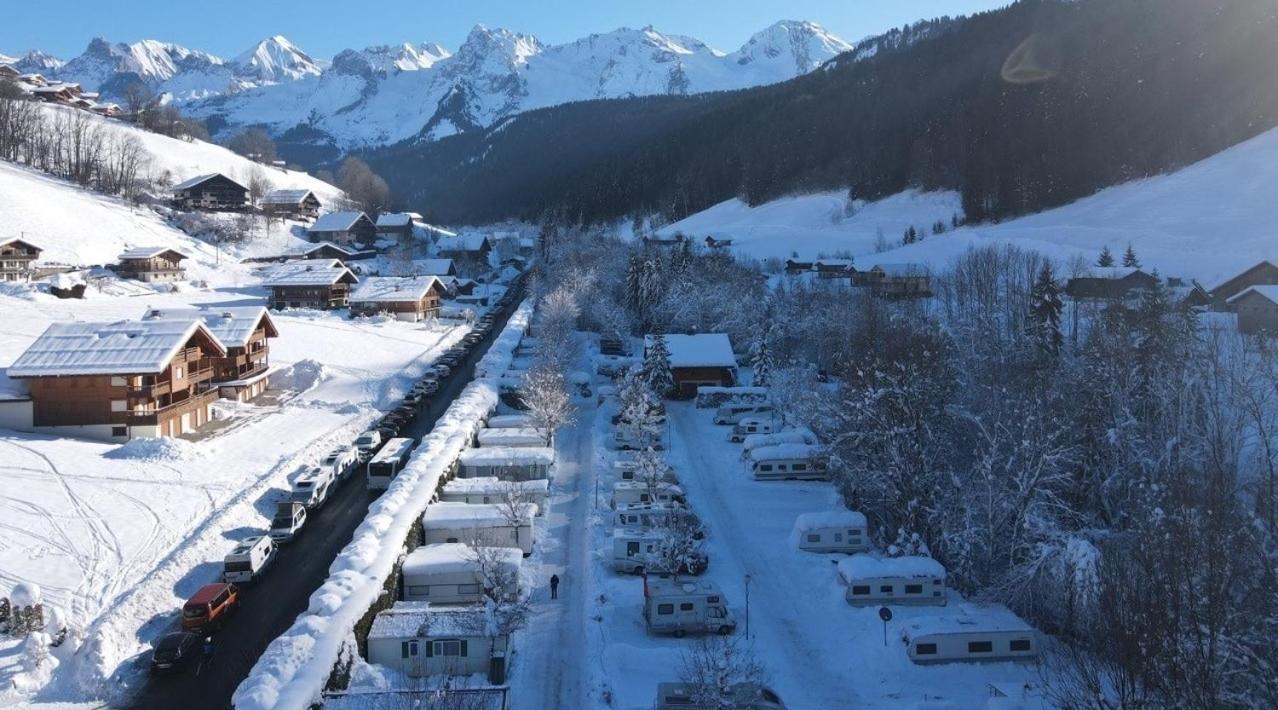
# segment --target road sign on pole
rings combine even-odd
[[[887,624],[893,617],[891,610],[885,606],[880,608],[879,612],[879,616],[883,623],[883,628],[884,646],[887,647]]]

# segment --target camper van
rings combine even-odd
[[[447,482],[440,490],[440,500],[444,502],[457,502],[475,504],[495,504],[503,501],[511,494],[526,502],[530,502],[537,506],[537,515],[544,515],[547,507],[548,483],[547,479],[535,479],[524,481],[504,481],[495,477],[478,477],[476,478],[457,478]]]
[[[754,434],[772,434],[777,428],[774,420],[769,417],[746,416],[740,419],[734,426],[729,435],[729,441],[736,443],[743,442],[746,436]]]
[[[276,543],[288,542],[295,538],[305,524],[307,517],[306,507],[302,504],[290,500],[279,503],[272,520],[269,536]]]
[[[318,467],[312,467],[297,477],[294,482],[290,494],[290,499],[296,502],[301,503],[308,509],[314,509],[320,506],[326,501],[333,478],[331,470]]]
[[[640,440],[640,438],[634,436],[625,429],[618,428],[614,432],[613,436],[614,446],[618,451],[639,450],[650,448],[659,451],[664,449],[664,432],[659,433],[649,441]]]
[[[756,434],[748,435],[742,440],[743,448],[742,458],[747,458],[750,452],[757,448],[785,444],[803,444],[815,446],[820,443],[818,438],[809,428],[790,429],[769,434]]]
[[[429,601],[433,604],[476,604],[483,601],[485,592],[480,559],[475,550],[465,543],[443,543],[420,546],[406,556],[401,568],[404,601]],[[503,591],[505,598],[514,599],[518,593],[518,578],[523,559],[521,549],[510,547],[487,549],[482,559],[502,567],[502,578],[510,582]]]
[[[616,461],[613,465],[614,472],[618,480],[623,481],[633,481],[637,480],[637,463],[633,461]],[[660,477],[660,481],[664,483],[675,484],[679,483],[678,477],[672,469],[667,467],[662,470]]]
[[[374,454],[382,443],[382,436],[378,430],[372,429],[361,434],[354,442],[354,446],[359,456],[359,460],[362,462],[369,460]]]
[[[849,553],[868,552],[870,548],[866,518],[862,513],[846,510],[835,510],[800,514],[796,519],[791,536],[792,543],[800,550],[823,553]]]
[[[658,483],[654,486],[650,486],[646,482],[634,481],[621,481],[614,484],[612,497],[610,505],[613,509],[638,503],[663,503],[675,505],[684,505],[686,501],[683,490],[677,485],[666,483]]]
[[[942,615],[914,617],[906,622],[901,632],[910,660],[916,663],[1034,660],[1038,655],[1038,638],[1035,630],[1006,608],[995,604],[986,605],[965,603],[953,612]]]
[[[742,710],[787,710],[780,698],[773,690],[755,683],[740,683],[727,688],[720,697],[723,707],[730,707]],[[691,686],[682,682],[658,683],[655,710],[686,710],[702,706],[697,704],[699,699]]]
[[[615,528],[612,534],[613,546],[613,568],[615,572],[631,574],[642,574],[650,567],[652,556],[660,554],[666,536],[662,532],[648,529]],[[704,552],[698,550],[689,555],[689,559],[679,571],[680,574],[698,575],[705,571],[708,565],[708,558]]]
[[[367,486],[369,490],[384,490],[388,488],[391,481],[399,472],[408,461],[414,447],[414,440],[407,438],[394,438],[389,440],[367,464]]]
[[[257,578],[275,559],[277,548],[269,535],[261,535],[247,538],[241,541],[224,559],[223,581],[238,584],[248,583]]]
[[[692,580],[657,576],[644,578],[644,615],[650,634],[671,634],[679,638],[689,633],[715,633],[724,635],[734,632],[737,623],[729,612],[724,595],[713,581],[705,580]]]
[[[355,470],[359,462],[359,450],[352,446],[340,446],[328,452],[320,462],[320,466],[331,471],[336,480],[343,480]]]
[[[714,424],[721,425],[736,425],[744,416],[771,415],[774,409],[770,404],[762,403],[734,403],[721,406],[717,409],[713,419]]]
[[[846,599],[852,606],[907,605],[945,605],[947,601],[945,591],[945,568],[937,561],[928,557],[912,556],[889,558],[880,558],[865,554],[855,554],[838,562],[838,572],[847,586]]]
[[[829,476],[827,461],[822,448],[803,444],[781,444],[777,445],[761,447],[752,450],[746,461],[755,480],[828,480]]]
[[[666,503],[640,503],[620,506],[614,513],[614,527],[648,528],[646,529],[668,527],[672,519],[689,518],[695,523],[695,514],[682,505]]]

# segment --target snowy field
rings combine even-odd
[[[849,217],[843,191],[785,198],[751,208],[738,200],[727,201],[660,230],[664,233],[683,232],[699,240],[708,234],[734,237],[734,250],[757,257],[789,257],[791,250],[808,259],[822,252],[850,251],[860,264],[918,262],[942,268],[971,246],[1003,241],[1034,249],[1066,264],[1077,253],[1091,264],[1105,245],[1120,255],[1130,241],[1146,268],[1157,268],[1164,274],[1197,278],[1207,289],[1262,259],[1278,259],[1278,242],[1272,235],[1278,215],[1278,130],[1273,130],[1176,172],[1115,186],[1066,206],[998,224],[978,225],[931,236],[930,225],[938,219],[948,224],[952,213],[959,211],[958,194],[906,192],[865,206]],[[875,254],[878,230],[898,245],[903,232],[910,224],[927,234],[922,242]]]
[[[41,585],[47,603],[69,611],[71,622],[93,639],[85,651],[64,662],[37,700],[69,700],[96,696],[101,682],[131,657],[145,650],[154,636],[174,619],[185,597],[218,574],[222,557],[248,532],[267,527],[274,503],[300,465],[317,461],[333,444],[349,441],[427,367],[437,353],[460,338],[464,328],[379,320],[350,321],[338,314],[298,311],[273,315],[281,334],[271,342],[272,392],[248,405],[221,406],[232,418],[201,429],[199,442],[134,442],[121,446],[0,430],[0,475],[9,483],[0,494],[0,588],[24,581]],[[13,361],[49,323],[62,320],[138,319],[148,307],[261,303],[253,288],[125,296],[94,294],[80,302],[27,293],[23,299],[0,294],[0,308],[7,326],[0,334],[0,367]],[[20,674],[18,649],[0,644],[0,706],[26,703],[31,697],[9,689],[29,680]]]

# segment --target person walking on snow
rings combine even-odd
[[[557,574],[552,574],[550,581],[551,599],[553,600],[557,599],[557,592],[560,580]]]
[[[212,637],[210,636],[204,639],[202,650],[202,657],[201,670],[205,667],[211,667],[213,661],[214,649],[214,645]]]

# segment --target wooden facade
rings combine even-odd
[[[304,219],[316,219],[322,206],[319,200],[312,191],[303,189],[288,190],[275,190],[268,193],[261,199],[261,207],[263,212],[271,216],[279,218]]]
[[[223,398],[248,401],[265,391],[268,385],[270,339],[280,336],[278,330],[265,308],[240,306],[221,309],[151,309],[143,319],[201,320],[225,348],[225,354],[211,359],[209,363],[213,370],[212,384]]]
[[[860,271],[853,270],[851,276],[853,285],[857,287],[868,288],[873,295],[888,298],[905,298],[926,297],[931,295],[930,276],[925,267],[914,264],[894,264],[892,265],[875,265],[868,270]]]
[[[813,269],[813,262],[809,261],[803,261],[792,259],[787,259],[785,263],[785,273],[792,275],[796,275],[808,272]]]
[[[346,307],[349,300],[350,288],[347,283],[339,282],[334,284],[320,285],[270,285],[270,307],[275,310],[281,310],[287,308],[305,308],[321,310],[328,310]]]
[[[150,250],[143,249],[127,251],[119,257],[119,263],[115,270],[120,277],[146,282],[172,282],[186,279],[186,273],[180,262],[187,258],[184,254],[171,249],[160,249]]]
[[[307,232],[308,237],[313,243],[326,241],[341,245],[358,244],[366,246],[376,241],[377,231],[375,223],[363,212],[355,213],[331,213],[321,216]]]
[[[372,316],[382,314],[390,315],[398,320],[417,321],[438,316],[445,290],[440,280],[433,276],[410,278],[388,277],[366,278],[349,298],[352,316]],[[395,285],[402,284],[402,288]]]
[[[178,184],[173,190],[175,206],[184,209],[215,210],[227,210],[236,211],[248,208],[248,188],[219,173],[214,173],[193,178]]]
[[[1278,266],[1269,261],[1261,261],[1238,275],[1227,280],[1211,290],[1211,309],[1217,311],[1224,311],[1231,310],[1229,300],[1254,286],[1278,284]]]
[[[1133,293],[1142,290],[1152,288],[1158,284],[1157,277],[1135,268],[1121,268],[1093,275],[1073,278],[1067,282],[1065,292],[1067,296],[1076,299],[1111,300],[1123,300]]]
[[[10,239],[6,241],[0,239],[0,282],[25,282],[30,281],[32,274],[32,264],[39,256],[42,250],[38,247],[21,239]]]
[[[1237,312],[1238,331],[1245,334],[1278,333],[1278,285],[1262,285],[1247,289],[1229,300],[1227,306]]]
[[[677,396],[682,399],[690,399],[695,397],[699,386],[717,386],[728,387],[736,385],[735,374],[735,368],[727,367],[672,367],[671,371],[676,390]]]

